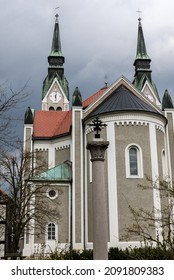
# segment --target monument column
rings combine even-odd
[[[107,200],[106,195],[104,162],[105,158],[105,152],[108,147],[109,143],[108,141],[104,141],[100,139],[100,135],[98,133],[94,136],[99,136],[92,141],[88,142],[87,147],[90,151],[91,155],[92,167],[92,190],[93,212],[93,256],[94,260],[108,260],[108,245],[107,247],[108,239],[108,233],[107,210]],[[100,132],[100,127],[106,125],[102,125],[100,120],[100,126],[98,130]],[[94,125],[94,130],[97,130],[97,129]]]

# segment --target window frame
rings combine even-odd
[[[162,174],[163,180],[167,180],[168,178],[168,169],[167,165],[168,167],[166,157],[166,152],[164,148],[163,148],[161,152],[161,156],[162,170]]]
[[[57,235],[57,229],[58,231],[57,226],[54,222],[49,222],[46,226],[46,238],[47,242],[55,242],[57,238],[56,239]],[[50,233],[51,231],[50,235],[51,239],[50,237],[49,239],[49,226],[51,226],[50,230],[51,229],[51,230]],[[52,238],[53,237],[53,225],[54,227],[54,237],[56,238]]]
[[[125,154],[126,170],[126,178],[141,178],[145,177],[143,175],[143,168],[142,151],[141,147],[137,144],[136,143],[132,143],[128,145],[125,150]],[[137,161],[137,174],[131,174],[130,157],[130,151],[132,148],[136,149]]]
[[[47,189],[46,193],[47,197],[52,200],[56,199],[58,196],[58,191],[55,187],[51,187],[51,186]],[[50,196],[49,192],[50,194],[50,191],[53,191],[51,190],[55,191],[55,196],[51,197],[53,196]]]

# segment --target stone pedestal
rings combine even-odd
[[[100,140],[89,141],[87,145],[87,149],[89,149],[91,153],[92,169],[92,186],[93,208],[93,254],[94,260],[108,260],[108,245],[107,247],[108,239],[108,233],[107,210],[107,206],[105,180],[105,173],[104,166],[105,154],[105,150],[108,148],[109,142]]]

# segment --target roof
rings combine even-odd
[[[62,56],[61,46],[60,33],[59,28],[58,15],[56,15],[55,28],[54,26],[53,39],[52,43],[51,54],[49,55],[58,56]]]
[[[138,21],[139,19],[138,32],[137,46],[137,50],[136,59],[150,59],[147,53],[145,42],[144,38],[143,31],[141,23],[141,19],[139,17]]]
[[[61,136],[69,133],[71,129],[72,119],[72,112],[70,111],[36,111],[35,114],[34,119],[33,134],[33,138],[50,138],[58,136]]]
[[[71,181],[72,177],[72,166],[71,162],[67,160],[68,161],[63,162],[63,163],[56,166],[52,168],[47,170],[47,171],[40,174],[34,177],[33,180],[38,180],[36,181],[41,180],[58,181]]]
[[[104,87],[102,88],[98,91],[92,95],[82,102],[82,106],[86,108],[87,107],[98,99],[108,88],[109,87]]]
[[[104,113],[119,111],[143,111],[157,113],[159,114],[159,111],[149,104],[144,101],[136,95],[134,94],[124,86],[121,86],[115,90],[112,94],[112,95],[105,99],[103,103],[96,108],[97,109],[92,112],[92,115],[96,115]]]

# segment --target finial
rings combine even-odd
[[[142,12],[141,10],[137,10],[139,11],[135,11],[139,14],[139,19],[138,17],[139,23],[141,21],[141,17],[140,16]]]
[[[58,12],[55,16],[56,18],[56,22],[58,22],[59,13],[58,15]],[[61,7],[56,7],[55,10],[59,9]]]
[[[105,84],[106,88],[108,84],[108,78],[106,73],[105,75]]]

